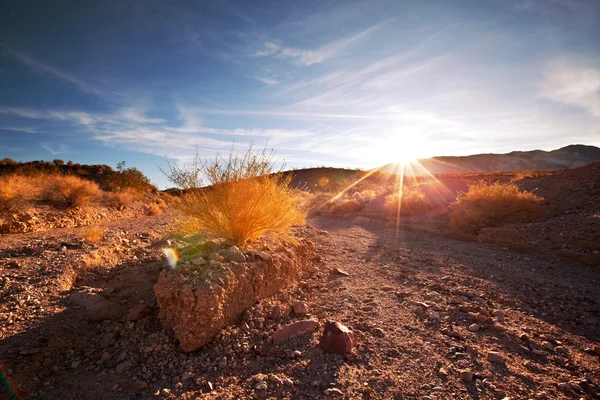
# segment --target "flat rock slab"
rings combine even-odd
[[[120,318],[124,312],[123,308],[118,304],[106,299],[100,295],[91,293],[86,293],[78,292],[80,293],[75,293],[69,296],[69,302],[77,306],[85,308],[87,317],[91,321],[96,322],[108,319],[108,320],[112,320]]]
[[[272,338],[275,345],[279,344],[294,337],[296,337],[307,333],[311,333],[318,329],[320,325],[318,321],[314,320],[304,320],[287,325],[279,329],[273,334]]]

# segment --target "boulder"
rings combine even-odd
[[[320,341],[319,345],[326,353],[344,354],[351,351],[355,344],[355,335],[351,330],[339,322],[333,321],[327,321],[324,326],[324,331]]]
[[[131,321],[137,321],[144,318],[148,317],[152,312],[152,309],[146,304],[138,304],[130,309],[128,315],[128,320]]]
[[[305,320],[303,321],[299,321],[285,326],[275,331],[272,337],[274,345],[277,345],[285,341],[297,336],[304,334],[313,332],[318,329],[320,325],[318,321],[314,320]]]
[[[120,305],[108,300],[98,294],[78,292],[80,293],[75,293],[69,296],[69,302],[77,306],[85,308],[88,319],[95,322],[105,320],[112,320],[120,318],[123,315],[124,311]]]

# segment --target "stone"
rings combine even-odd
[[[292,308],[295,314],[298,315],[303,315],[307,313],[308,313],[308,306],[304,302],[296,300],[295,300],[293,301],[292,302]]]
[[[193,376],[193,373],[189,371],[185,371],[182,375],[181,379],[183,380],[181,381],[185,381],[189,379]]]
[[[137,321],[147,317],[152,313],[152,309],[146,304],[138,304],[130,309],[127,317],[129,321]]]
[[[471,332],[476,332],[480,330],[481,326],[478,324],[474,323],[469,326],[468,329]]]
[[[140,380],[136,380],[135,384],[135,388],[139,390],[143,390],[143,389],[147,388],[148,384],[144,381]]]
[[[108,361],[112,359],[113,358],[111,354],[107,352],[103,352],[101,356],[101,360],[106,361]]]
[[[118,319],[123,313],[123,308],[119,305],[106,299],[98,294],[78,292],[69,296],[68,301],[77,306],[85,308],[87,317],[91,321],[96,322],[104,320],[111,320]]]
[[[126,371],[130,369],[132,366],[131,362],[127,361],[124,362],[119,364],[118,364],[115,370],[119,374],[121,374]]]
[[[326,396],[343,395],[343,393],[340,389],[334,388],[329,388],[324,391],[324,393]]]
[[[220,255],[224,258],[224,260],[229,262],[232,261],[240,263],[246,261],[246,257],[244,255],[239,249],[237,246],[232,246],[228,248],[221,251]]]
[[[504,318],[504,312],[501,310],[494,310],[491,314],[499,320],[502,321]]]
[[[201,266],[206,264],[208,262],[205,260],[200,256],[201,257],[197,257],[191,260],[192,264],[196,266]]]
[[[349,273],[344,270],[338,268],[334,268],[336,269],[333,269],[333,273],[336,274],[344,276],[349,276]]]
[[[595,345],[591,348],[592,352],[596,354],[596,355],[600,355],[600,345],[596,345],[598,344]]]
[[[432,310],[428,310],[427,315],[430,320],[438,320],[440,319],[440,315],[439,312]]]
[[[474,374],[472,371],[468,370],[464,370],[460,371],[460,377],[463,382],[467,383],[472,382],[474,375]]]
[[[308,333],[311,333],[318,329],[320,325],[318,321],[314,320],[305,320],[292,323],[281,328],[274,332],[272,338],[273,344],[277,345],[281,343],[294,337]]]
[[[552,351],[554,350],[554,345],[548,341],[543,341],[545,342],[542,342],[541,346],[547,350]]]
[[[496,363],[504,363],[504,359],[500,353],[491,351],[487,353],[487,359],[489,362]]]
[[[351,330],[339,322],[335,321],[327,321],[324,326],[324,331],[320,341],[319,345],[326,353],[343,354],[351,351],[355,344],[355,335]]]

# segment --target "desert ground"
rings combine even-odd
[[[2,399],[148,399],[153,398],[212,399],[269,398],[306,399],[331,398],[359,399],[591,399],[600,397],[600,270],[598,266],[598,187],[596,166],[523,181],[549,197],[570,195],[571,202],[550,202],[552,213],[540,222],[513,224],[463,238],[449,233],[442,214],[401,216],[399,221],[376,217],[367,209],[341,215],[318,211],[310,213],[305,227],[294,228],[314,246],[312,258],[303,264],[299,280],[270,297],[261,300],[201,349],[184,353],[172,332],[161,324],[154,288],[161,272],[169,268],[162,249],[174,246],[172,234],[175,222],[170,209],[159,215],[114,216],[95,225],[103,234],[102,240],[89,241],[89,226],[54,228],[0,236],[0,361],[4,373]],[[324,353],[319,344],[326,321],[337,321],[354,331],[354,347],[344,355]],[[96,294],[121,311],[113,318],[96,318],[73,300],[76,293]],[[275,344],[272,338],[280,328],[306,320],[319,322],[312,331]]]

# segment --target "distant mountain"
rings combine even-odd
[[[411,167],[415,176],[429,173],[433,174],[500,171],[529,170],[545,169],[574,168],[589,164],[600,160],[600,148],[594,146],[580,145],[571,145],[552,151],[535,150],[531,151],[515,151],[504,154],[479,154],[467,156],[441,156],[418,160]],[[382,166],[379,171],[385,173],[396,173],[400,170],[395,162]]]

